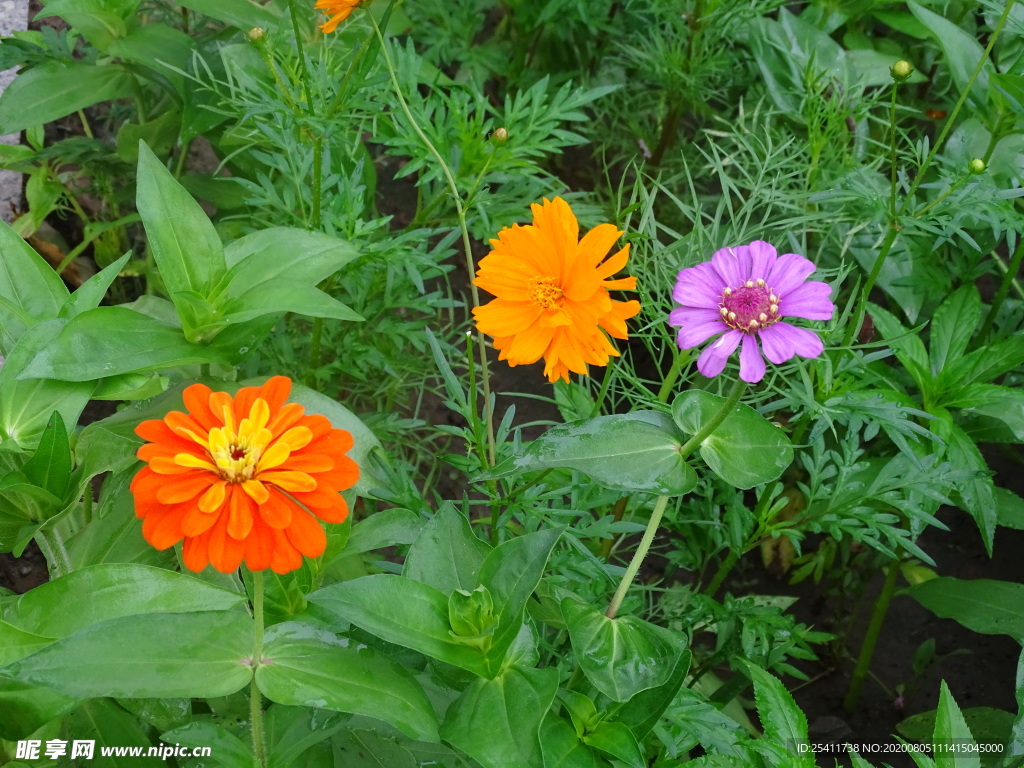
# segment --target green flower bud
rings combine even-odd
[[[979,158],[974,158],[969,163],[968,167],[971,174],[977,175],[983,173],[986,168],[985,162]]]
[[[254,27],[248,33],[248,38],[250,42],[257,46],[262,45],[266,37],[266,33],[264,29],[260,27]]]
[[[494,143],[499,144],[503,144],[508,140],[509,136],[507,129],[503,127],[498,127],[492,134],[491,138]]]
[[[893,79],[897,83],[902,83],[908,80],[913,71],[912,65],[908,62],[904,60],[899,60],[890,69],[890,73]]]
[[[485,586],[479,586],[473,592],[457,589],[449,597],[449,621],[454,639],[463,644],[476,646],[484,650],[490,646],[491,638],[495,628],[495,620],[493,614],[493,599]]]

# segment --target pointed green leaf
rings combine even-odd
[[[26,738],[46,724],[62,717],[76,708],[80,703],[79,699],[63,695],[46,687],[36,686],[9,679],[0,674],[0,738],[13,741]]]
[[[624,763],[631,768],[647,768],[647,761],[642,749],[635,736],[628,727],[619,722],[606,721],[584,736],[582,741],[589,746],[611,756]]]
[[[64,695],[85,698],[103,697],[148,698],[178,697],[209,698],[232,694],[246,686],[252,678],[251,658],[253,638],[253,621],[242,612],[209,611],[201,613],[171,614],[164,613],[124,616],[94,624],[53,643],[34,654],[0,669],[0,675],[25,683],[44,686]]]
[[[110,286],[118,276],[131,257],[130,251],[94,275],[76,289],[65,301],[59,311],[59,317],[69,319],[87,310],[98,307]]]
[[[328,739],[340,730],[350,718],[348,715],[334,711],[273,704],[266,712],[264,723],[268,746],[268,768],[290,768],[298,764],[298,758],[309,748]]]
[[[181,0],[180,5],[236,27],[245,32],[254,27],[274,28],[282,23],[280,17],[267,8],[249,0]]]
[[[344,551],[351,554],[367,552],[391,546],[412,544],[418,538],[425,526],[425,517],[402,507],[378,511],[355,524]]]
[[[403,574],[407,577],[430,586],[447,595],[456,589],[471,591],[476,587],[480,569],[491,547],[474,534],[466,516],[459,512],[450,501],[445,501],[411,546],[404,565]]]
[[[1002,634],[1011,636],[1019,642],[1024,642],[1024,614],[1020,611],[1024,601],[1024,585],[1015,583],[985,579],[963,580],[950,577],[937,577],[913,586],[906,593],[941,618],[949,618],[976,632],[987,634]]]
[[[69,296],[67,288],[51,266],[30,246],[4,222],[0,221],[0,354],[10,357],[15,344],[27,328],[41,321],[58,317],[61,306]]]
[[[748,489],[777,479],[793,461],[793,450],[789,439],[784,432],[747,405],[738,403],[730,414],[701,444],[699,450],[701,456],[711,469],[725,481],[741,489]],[[677,397],[672,405],[672,417],[683,432],[694,435],[717,415],[727,400],[702,390],[688,390]]]
[[[256,764],[252,752],[252,739],[242,740],[225,727],[216,723],[200,720],[195,720],[187,724],[162,734],[160,738],[164,743],[181,745],[192,748],[201,747],[209,747],[212,754],[216,754],[216,764],[223,768],[251,768]]]
[[[71,453],[67,431],[59,412],[55,410],[49,420],[34,454],[22,467],[22,471],[33,484],[47,491],[57,498],[63,500],[69,488],[72,468]]]
[[[958,92],[962,92],[966,87],[983,56],[982,46],[974,37],[951,21],[921,6],[911,0],[907,5],[916,18],[925,26],[942,49]],[[968,99],[976,109],[983,109],[987,106],[988,77],[995,72],[991,62],[986,60],[974,82]]]
[[[563,719],[549,712],[542,725],[540,736],[544,768],[607,768],[610,764],[581,741],[571,725]]]
[[[268,628],[263,649],[263,661],[256,671],[257,684],[267,698],[282,704],[329,709],[377,718],[393,725],[411,738],[431,742],[438,741],[438,724],[431,705],[422,689],[409,673],[387,657],[325,631],[295,622],[285,622]]]
[[[764,731],[764,740],[775,746],[792,751],[796,745],[805,744],[809,741],[807,719],[791,695],[777,678],[754,664],[747,663],[746,666],[754,686],[756,708]],[[792,768],[815,768],[814,755],[808,754],[794,758],[788,765]]]
[[[981,763],[974,738],[959,708],[953,698],[944,679],[940,685],[939,703],[937,707],[935,729],[932,739],[933,746],[945,748],[935,752],[936,768],[980,768]]]
[[[972,283],[959,288],[943,301],[936,310],[932,320],[929,347],[932,377],[938,377],[947,364],[962,357],[981,319],[981,303],[979,291]]]
[[[653,730],[666,710],[675,699],[690,668],[691,652],[687,649],[680,656],[667,681],[661,685],[640,692],[636,694],[610,715],[611,719],[625,724],[638,738],[642,739]]]

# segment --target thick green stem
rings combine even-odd
[[[264,580],[262,571],[254,571],[252,576],[254,631],[253,654],[252,658],[253,676],[250,688],[250,706],[254,764],[255,768],[266,768],[267,762],[262,705],[262,696],[257,684],[256,673],[261,661],[264,631]]]
[[[658,528],[668,501],[668,496],[659,496],[657,500],[640,543],[616,591],[606,612],[607,618],[614,618],[645,558]],[[679,449],[680,461],[685,461],[690,455],[734,410],[746,388],[746,383],[738,378],[721,408],[710,421],[706,424]]]
[[[859,699],[863,683],[869,673],[871,661],[895,590],[900,568],[899,560],[890,564],[882,590],[875,603],[868,628],[863,640],[858,658],[844,702],[844,710],[849,713],[855,709]]]
[[[659,402],[666,403],[671,392],[681,373],[682,369],[691,358],[693,354],[688,350],[676,350],[673,362],[658,392],[657,397]]]
[[[47,562],[49,578],[53,580],[72,572],[70,556],[60,536],[52,529],[48,532],[42,530],[36,533],[35,540]]]
[[[997,315],[1010,290],[1016,275],[1019,273],[1024,257],[1024,238],[1022,238],[1013,254],[1008,268],[992,301],[991,307],[983,325],[979,338],[984,341],[991,329]],[[998,260],[999,256],[993,256]]]
[[[897,164],[896,141],[896,107],[898,83],[894,81],[891,92],[890,113],[890,163],[891,185],[890,218],[895,220],[897,212],[896,206],[897,188]]]
[[[893,220],[880,248],[878,256],[868,277],[862,289],[854,316],[847,328],[843,341],[843,347],[849,346],[859,333],[865,312],[865,307],[870,295],[899,231],[897,222]]]

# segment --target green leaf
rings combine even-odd
[[[1019,443],[1024,442],[1024,393],[1020,389],[989,384],[976,384],[966,386],[944,404],[948,407],[961,409],[959,415],[965,432],[976,442],[996,442]]]
[[[549,712],[542,725],[540,736],[544,768],[607,768],[610,764],[598,756],[579,739],[572,725]]]
[[[226,292],[228,298],[239,298],[268,285],[283,282],[315,286],[358,256],[359,250],[347,241],[322,233],[287,227],[277,227],[248,234],[225,247],[225,258],[229,269],[218,290]]]
[[[998,525],[1024,531],[1024,499],[1009,490],[996,486],[994,490],[994,496],[996,503]]]
[[[69,319],[87,310],[98,307],[111,285],[131,258],[130,251],[94,275],[76,289],[64,302],[59,311],[59,317]]]
[[[33,126],[48,123],[100,102],[120,98],[133,91],[135,79],[117,64],[93,65],[78,61],[50,61],[32,68],[17,76],[0,97],[0,134],[16,133]]]
[[[584,743],[621,761],[632,768],[647,768],[647,761],[642,749],[635,736],[626,725],[618,722],[605,721],[581,739]]]
[[[210,611],[201,613],[156,613],[118,617],[89,626],[1,669],[0,675],[30,684],[45,686],[65,695],[83,698],[103,697],[150,698],[176,697],[209,698],[228,695],[242,689],[252,679],[252,669],[247,661],[252,655],[253,621],[241,611]]]
[[[56,639],[53,637],[48,637],[28,632],[6,622],[0,622],[0,666],[4,666],[12,662],[30,655]]]
[[[75,739],[90,739],[101,745],[149,746],[150,739],[134,717],[109,699],[100,698],[87,701],[71,713],[66,720],[67,731]],[[138,768],[140,761],[139,757],[125,755],[104,755],[97,749],[94,758],[88,762],[90,767],[105,768]]]
[[[1012,713],[989,707],[976,707],[962,710],[962,715],[971,732],[980,743],[1009,745],[1014,717]],[[911,741],[927,743],[931,740],[936,725],[937,711],[933,710],[909,717],[897,724],[897,729],[902,736]]]
[[[61,17],[93,46],[101,51],[106,51],[112,42],[126,34],[128,17],[134,14],[138,0],[128,4],[106,0],[49,0],[44,8],[35,18]]]
[[[122,306],[90,309],[71,319],[52,342],[45,345],[19,375],[18,379],[47,378],[68,381],[89,381],[122,374],[163,370],[178,366],[206,363],[230,364],[231,356],[214,346],[201,346],[187,342],[180,330],[167,326],[149,317]]]
[[[977,382],[981,383],[988,382],[1024,363],[1024,334],[1017,334],[1007,339],[985,346],[958,359],[951,360],[939,376],[939,387],[944,391],[954,390],[961,386],[965,386]]]
[[[410,548],[402,571],[406,577],[428,585],[447,595],[456,589],[471,591],[476,587],[480,569],[491,547],[474,534],[466,516],[460,513],[450,501],[445,501],[424,528]]]
[[[754,686],[756,708],[764,731],[764,740],[774,745],[789,750],[795,745],[808,743],[808,728],[806,718],[791,695],[777,678],[752,663],[745,663]],[[815,768],[815,761],[813,755],[808,755],[794,758],[788,765],[792,768]]]
[[[27,329],[39,322],[57,317],[62,304],[67,300],[69,293],[63,282],[50,265],[30,246],[5,223],[0,220],[0,328],[0,354],[10,357],[16,342]]]
[[[227,273],[223,247],[215,229],[202,208],[177,181],[144,143],[140,143],[138,173],[137,206],[148,236],[148,246],[157,264],[162,279],[181,317],[187,337],[191,329],[186,315],[187,311],[179,294],[191,292],[203,299],[213,299],[215,287]]]
[[[353,526],[351,535],[344,550],[349,554],[361,553],[396,545],[405,545],[413,543],[421,533],[424,527],[424,517],[405,508],[396,508],[376,512]]]
[[[79,699],[63,695],[47,688],[7,679],[0,674],[0,738],[13,741],[26,738],[46,724],[64,716],[80,704]]]
[[[350,717],[344,714],[332,711],[274,704],[266,712],[264,723],[268,746],[268,768],[290,768],[298,763],[298,758],[309,748],[328,739],[340,730]]]
[[[359,647],[328,632],[295,622],[286,622],[268,628],[263,649],[263,661],[256,671],[256,681],[261,691],[271,700],[282,704],[329,709],[372,717],[388,722],[412,738],[432,742],[438,742],[437,722],[433,709],[421,687],[407,672],[389,658],[364,647]]]
[[[441,730],[442,738],[467,754],[486,768],[523,768],[527,766],[540,766],[542,762],[539,734],[541,724],[553,701],[558,685],[558,672],[555,668],[525,669],[512,666],[491,680],[480,678],[472,682],[449,708]]]
[[[711,469],[725,481],[741,489],[748,489],[777,479],[793,461],[793,451],[789,439],[782,430],[771,423],[749,406],[738,403],[727,417],[701,444],[699,450],[701,456]],[[677,397],[672,405],[672,416],[678,426],[687,434],[695,434],[715,417],[726,403],[726,399],[701,390],[688,390]]]
[[[946,454],[944,458],[954,467],[975,472],[976,476],[957,484],[953,498],[958,500],[958,505],[972,516],[977,524],[987,551],[991,555],[997,518],[994,496],[994,487],[990,471],[984,458],[975,444],[962,428],[945,420],[936,420],[933,430],[940,438],[946,441]]]
[[[912,1],[908,0],[907,5],[916,18],[927,27],[932,36],[942,49],[958,91],[964,91],[984,52],[975,37],[962,29],[952,22],[934,13]],[[986,60],[974,83],[968,99],[975,108],[981,110],[987,106],[988,77],[995,72],[990,61]]]
[[[166,731],[183,725],[191,720],[193,715],[191,698],[180,698],[117,699],[117,703],[143,722],[156,728],[160,731]]]
[[[931,384],[930,364],[927,351],[922,340],[915,332],[909,331],[891,314],[878,306],[869,303],[869,313],[875,326],[893,351],[898,360],[908,371],[923,392],[927,392]]]
[[[226,302],[222,308],[223,322],[239,323],[270,314],[289,312],[309,317],[319,317],[347,321],[361,321],[365,319],[349,307],[326,293],[312,286],[306,286],[287,283],[279,283],[270,285],[264,285],[240,298]]]
[[[332,764],[350,768],[415,768],[432,764],[422,761],[413,755],[407,748],[396,741],[372,730],[358,729],[360,730],[344,730],[331,741],[337,760]],[[291,764],[281,764],[278,768],[291,768]]]
[[[574,655],[586,677],[597,689],[614,701],[625,702],[640,692],[664,685],[670,680],[685,650],[683,636],[632,616],[610,619],[596,608],[576,597],[565,597],[560,604],[567,625]]]
[[[58,411],[66,424],[76,424],[95,387],[93,382],[72,384],[56,381],[36,380],[17,380],[38,353],[57,335],[64,321],[48,320],[35,326],[22,336],[0,369],[0,443],[9,440],[27,451],[36,447],[54,410]]]
[[[81,569],[37,587],[12,601],[6,607],[4,620],[29,631],[53,637],[64,637],[91,625],[110,619],[142,614],[159,613],[173,614],[200,611],[225,611],[241,604],[245,596],[207,584],[190,575],[137,564],[101,564]]]
[[[1024,604],[1024,585],[987,579],[963,580],[950,577],[938,577],[913,586],[906,592],[914,599],[940,617],[953,619],[964,626],[978,633],[1008,635],[1020,642],[1024,642],[1024,616],[1019,607]]]
[[[680,656],[666,682],[661,685],[637,693],[624,704],[611,714],[611,719],[625,724],[637,737],[642,739],[653,730],[666,710],[676,697],[689,670],[691,661],[691,652],[687,649]]]
[[[537,587],[543,574],[547,561],[565,527],[546,529],[514,538],[503,543],[490,552],[481,566],[479,576],[479,584],[487,588],[493,601],[493,612],[497,625],[494,632],[491,646],[487,653],[489,671],[494,674],[521,629],[526,603]]]
[[[1016,695],[1015,696],[1018,709],[1016,718],[1014,719],[1009,737],[1006,743],[1017,745],[1024,744],[1024,651],[1023,649],[1017,663],[1015,682]]]
[[[932,376],[937,378],[948,362],[961,358],[967,347],[981,319],[981,303],[979,291],[973,284],[967,284],[955,291],[938,306],[932,320],[929,346]]]
[[[555,426],[529,445],[524,452],[510,463],[504,463],[483,478],[500,477],[518,473],[561,467],[582,471],[605,487],[629,493],[648,492],[664,495],[684,495],[696,486],[697,476],[691,467],[679,459],[680,439],[669,418],[662,413],[651,411],[636,411],[629,414],[618,414]]]
[[[976,748],[976,742],[946,684],[943,679],[940,686],[939,704],[937,710],[935,728],[932,740],[934,746],[946,748],[936,752],[935,759],[936,768],[980,768],[980,758]]]
[[[389,574],[377,574],[327,586],[307,596],[308,601],[324,608],[381,639],[409,648],[477,674],[484,674],[484,659],[476,650],[454,641],[448,619],[448,597],[430,586],[405,577]]]
[[[59,412],[55,410],[49,420],[34,454],[22,467],[22,471],[31,483],[47,491],[57,498],[64,500],[70,486],[72,466],[70,446],[66,428]]]
[[[282,22],[279,16],[270,10],[255,3],[250,0],[183,0],[180,5],[236,27],[245,32],[254,27],[273,28],[279,26]]]
[[[216,764],[222,768],[251,768],[255,763],[252,752],[251,739],[244,741],[223,726],[209,721],[195,720],[190,723],[161,734],[160,740],[169,744],[180,744],[189,748],[208,747],[216,757]]]

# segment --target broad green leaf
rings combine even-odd
[[[947,19],[909,0],[907,5],[916,18],[927,27],[932,36],[942,49],[958,92],[964,91],[983,54],[983,48],[974,37]],[[968,99],[976,109],[983,110],[987,105],[988,77],[995,72],[991,62],[986,60],[974,83]]]
[[[216,764],[224,768],[252,768],[255,763],[252,751],[252,739],[242,740],[225,727],[216,723],[202,720],[193,720],[192,722],[162,734],[160,740],[168,744],[180,744],[189,748],[208,747],[216,757]]]
[[[279,16],[270,10],[250,0],[181,0],[180,5],[236,27],[245,32],[254,27],[274,28],[283,23]]]
[[[156,728],[160,731],[166,731],[183,725],[191,720],[193,715],[191,698],[170,698],[131,699],[127,698],[117,699],[117,703],[143,722]]]
[[[106,294],[110,286],[118,276],[131,257],[130,251],[94,275],[76,289],[64,302],[59,311],[59,317],[69,319],[87,310],[97,308]]]
[[[939,387],[944,391],[955,390],[959,387],[975,383],[987,383],[1024,363],[1024,335],[1019,333],[1007,339],[986,346],[957,359],[951,360],[939,376]]]
[[[979,743],[999,744],[1008,745],[1010,741],[1014,715],[1008,711],[987,707],[977,707],[962,710],[962,715],[971,732]],[[933,710],[909,717],[897,725],[898,732],[910,741],[930,743],[936,724],[937,712]]]
[[[275,704],[267,708],[264,724],[268,748],[268,768],[290,768],[298,764],[298,759],[307,749],[329,738],[340,730],[350,718],[348,715],[333,711]]]
[[[66,424],[76,424],[95,387],[95,382],[70,383],[40,379],[18,380],[20,375],[42,349],[57,336],[63,324],[61,320],[49,320],[35,326],[23,335],[0,369],[0,443],[9,440],[26,450],[36,447],[54,410],[58,411]]]
[[[396,508],[376,512],[353,526],[351,535],[345,547],[345,552],[350,554],[361,553],[396,545],[405,545],[413,543],[423,531],[425,521],[423,516],[404,508]]]
[[[946,441],[946,454],[944,458],[957,468],[976,472],[976,476],[957,484],[953,498],[958,500],[958,505],[975,519],[987,551],[991,555],[997,518],[994,496],[994,485],[985,459],[973,441],[962,428],[945,420],[937,420],[932,430],[942,439]]]
[[[689,670],[691,661],[691,652],[687,649],[681,655],[667,681],[661,685],[640,692],[636,694],[611,714],[611,719],[625,724],[639,738],[644,738],[657,724],[663,714],[676,697]]]
[[[4,666],[33,653],[57,639],[28,632],[4,621],[0,623],[0,666]]]
[[[944,680],[940,684],[940,693],[932,742],[934,746],[947,748],[935,753],[936,768],[981,768],[979,753],[975,750],[976,742]],[[950,747],[958,747],[961,749],[950,749]]]
[[[72,566],[76,570],[99,564],[130,563],[166,569],[176,567],[176,557],[173,549],[158,551],[142,537],[142,522],[134,515],[134,500],[126,485],[106,510],[106,514],[98,516],[68,539],[66,543]],[[111,477],[104,479],[104,492],[115,480]]]
[[[1024,499],[1009,490],[996,486],[994,490],[994,496],[996,503],[998,525],[1024,531]]]
[[[107,50],[108,54],[148,67],[163,76],[179,94],[187,99],[190,95],[187,89],[190,82],[185,76],[173,71],[171,67],[187,71],[195,45],[191,37],[177,29],[157,22],[150,21],[145,24],[129,31],[127,35],[114,41]],[[132,148],[133,154],[137,153],[137,148]]]
[[[55,642],[32,655],[0,669],[0,675],[30,684],[45,686],[65,695],[83,698],[103,697],[150,698],[178,697],[209,698],[228,695],[242,689],[252,679],[252,667],[246,662],[252,655],[253,621],[240,611],[208,611],[200,613],[156,613],[119,617],[91,625]]]
[[[30,246],[5,223],[0,220],[0,354],[10,357],[14,346],[25,330],[39,322],[57,317],[63,304],[69,296],[67,288],[51,266]]]
[[[634,616],[617,617],[611,620],[598,609],[575,597],[565,597],[560,604],[567,625],[574,655],[586,677],[597,689],[614,701],[625,702],[640,692],[662,686],[670,680],[685,650],[685,640],[682,635],[652,624]]]
[[[927,392],[931,385],[931,368],[927,351],[922,340],[916,333],[909,331],[889,312],[869,302],[868,311],[876,328],[887,342],[901,364],[907,369],[922,391]]]
[[[52,61],[34,67],[17,76],[0,97],[0,134],[16,133],[33,126],[48,123],[100,102],[121,98],[131,93],[135,84],[134,78],[119,65],[109,63],[100,66],[78,61]]]
[[[240,323],[269,314],[289,312],[310,317],[319,317],[347,321],[363,321],[363,317],[343,303],[315,287],[287,282],[260,285],[239,298],[226,301],[221,310],[223,322]]]
[[[80,703],[79,699],[63,695],[46,687],[36,686],[9,679],[0,674],[0,738],[13,741],[27,738],[45,724],[62,717],[77,707]]]
[[[491,547],[474,534],[466,516],[459,512],[450,501],[445,501],[424,528],[410,548],[402,571],[406,577],[428,585],[446,595],[457,589],[471,591],[476,587],[480,569]]]
[[[519,633],[522,626],[526,603],[537,587],[543,574],[549,556],[564,529],[564,527],[546,529],[514,538],[504,542],[489,553],[480,568],[479,584],[487,588],[493,601],[493,614],[497,623],[487,655],[490,672],[495,673],[506,652]]]
[[[791,749],[793,745],[808,743],[808,727],[806,718],[791,695],[777,678],[754,664],[747,662],[746,667],[753,682],[756,708],[764,731],[764,740],[775,746]],[[789,768],[815,768],[814,756],[808,753],[804,756],[794,757]]]
[[[611,756],[624,763],[631,768],[647,768],[647,761],[642,749],[635,736],[628,727],[619,722],[607,721],[602,723],[592,731],[584,735],[582,741],[589,746]]]
[[[85,702],[70,714],[66,721],[66,726],[69,734],[73,734],[74,739],[90,739],[101,745],[116,745],[149,746],[150,738],[134,717],[109,699],[97,698]],[[97,749],[93,759],[88,764],[97,768],[137,768],[141,762],[139,757],[124,755],[114,755],[104,756]]]
[[[190,329],[179,294],[190,292],[204,299],[212,299],[215,287],[227,273],[223,247],[214,227],[198,203],[176,180],[145,144],[140,143],[139,157],[137,206],[148,236],[148,246],[160,271],[160,275],[182,319],[187,335]]]
[[[421,760],[407,748],[394,739],[368,729],[343,730],[332,740],[331,745],[338,761],[332,764],[346,768],[416,768],[433,764]],[[291,764],[280,764],[277,768],[291,768]],[[417,756],[422,752],[417,749]]]
[[[106,51],[112,42],[126,34],[128,17],[134,14],[138,1],[127,3],[105,0],[48,0],[44,9],[35,18],[61,17],[72,27],[76,29],[90,44],[101,51]]]
[[[484,477],[497,477],[518,473],[561,467],[582,471],[605,487],[629,493],[646,492],[668,495],[683,495],[695,487],[698,480],[694,470],[679,458],[680,438],[670,419],[662,413],[651,411],[636,411],[632,413],[606,416],[555,426],[529,445],[524,452],[510,463],[504,463]]]
[[[967,347],[981,319],[981,303],[979,291],[973,284],[967,284],[955,291],[942,302],[936,310],[932,320],[929,347],[932,376],[936,378],[949,362],[961,358]]]
[[[976,442],[998,442],[1019,443],[1024,442],[1024,393],[1020,389],[989,384],[974,384],[965,387],[945,403],[947,407],[960,409],[959,416],[965,432]]]
[[[718,427],[701,444],[699,450],[701,456],[711,469],[724,480],[740,489],[748,489],[777,479],[792,462],[794,451],[786,434],[748,406],[739,403]],[[702,390],[688,390],[677,397],[672,405],[672,416],[678,426],[687,434],[694,435],[715,417],[727,400]]]
[[[526,766],[540,766],[542,762],[539,734],[541,724],[554,698],[558,685],[558,672],[555,668],[527,669],[511,666],[491,680],[481,678],[472,682],[448,710],[440,732],[443,739],[470,756],[485,768],[522,768]]]
[[[187,342],[180,330],[167,326],[149,317],[122,306],[90,309],[71,319],[53,341],[45,345],[19,375],[19,379],[46,378],[67,381],[90,381],[120,374],[156,371],[179,366],[206,363],[231,364],[231,356],[215,346],[201,346]]]
[[[572,725],[549,712],[542,725],[540,736],[544,768],[608,768],[609,763],[580,741]]]
[[[320,606],[370,633],[387,641],[409,648],[477,674],[484,674],[484,660],[478,651],[454,641],[448,618],[448,597],[430,586],[405,577],[389,574],[377,574],[331,585],[306,596],[308,601]]]
[[[72,466],[70,445],[66,428],[59,412],[54,411],[41,438],[35,453],[22,467],[22,471],[32,484],[47,491],[57,498],[64,500],[70,485]]]
[[[1024,642],[1024,614],[1020,611],[1024,601],[1024,585],[1015,583],[985,579],[963,580],[950,577],[938,577],[911,587],[907,593],[922,605],[940,617],[953,619],[973,631],[985,634],[1002,634],[1011,636],[1019,642]]]
[[[432,742],[438,741],[437,722],[434,711],[423,690],[410,674],[389,658],[364,647],[358,648],[348,640],[304,624],[286,622],[268,628],[263,647],[263,662],[256,669],[256,679],[260,690],[271,700],[282,704],[329,709],[372,717],[389,723],[412,738]]]
[[[249,234],[225,246],[225,257],[229,270],[222,280],[220,288],[230,298],[238,298],[262,287],[282,282],[315,286],[358,256],[360,252],[348,241],[322,233],[287,227],[277,227]]]
[[[81,569],[31,590],[8,604],[5,613],[5,620],[26,630],[53,637],[66,637],[85,627],[113,618],[155,613],[175,614],[200,611],[225,611],[239,605],[244,599],[242,595],[207,584],[193,576],[144,565],[123,563],[95,565]]]

